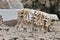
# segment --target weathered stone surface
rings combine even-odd
[[[1,9],[9,8],[9,6],[7,2],[2,0],[0,2],[0,9],[3,8]]]
[[[0,9],[19,9],[23,8],[23,4],[19,1],[21,0],[16,1],[18,0],[0,0]]]
[[[0,16],[0,27],[2,25],[3,21],[3,19],[1,15]]]

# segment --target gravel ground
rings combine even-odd
[[[55,22],[52,22],[51,26],[50,26],[53,30],[52,32],[46,32],[46,33],[44,33],[40,30],[40,27],[37,27],[35,26],[33,27],[33,30],[31,31],[31,28],[30,28],[31,26],[30,25],[29,26],[24,25],[24,27],[21,27],[21,28],[17,28],[17,26],[14,27],[8,27],[8,26],[2,25],[2,26],[0,26],[0,40],[4,40],[5,39],[5,40],[43,40],[44,39],[44,40],[58,40],[59,39],[60,40],[60,21],[55,21]],[[54,30],[56,30],[54,31]]]

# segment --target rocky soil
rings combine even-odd
[[[16,26],[15,27],[9,27],[9,26],[2,25],[0,26],[0,40],[60,40],[60,21],[55,21],[55,22],[52,22],[52,25],[50,26],[51,28],[50,30],[52,30],[52,31],[49,31],[50,32],[44,33],[40,30],[40,27],[33,27],[33,28],[31,28],[31,26],[29,25],[28,26],[24,26],[25,27],[17,28]],[[32,29],[32,30],[31,29]],[[52,29],[53,29],[53,30]]]

